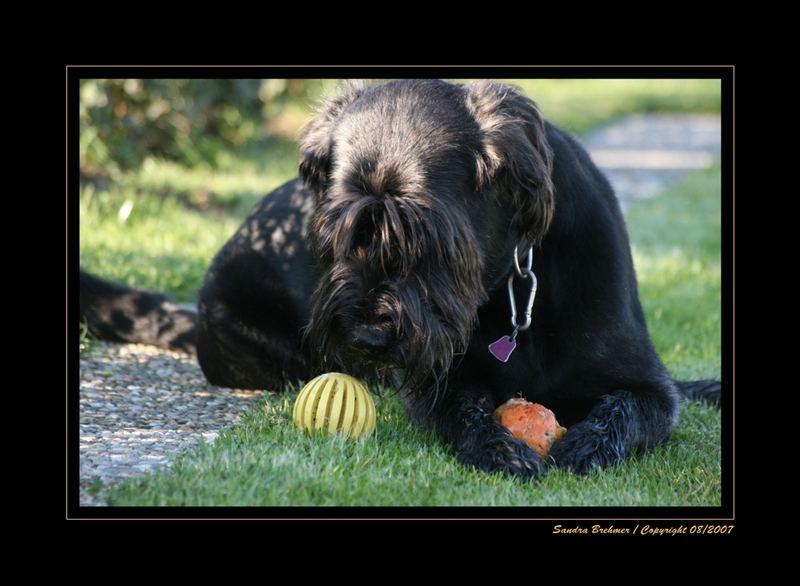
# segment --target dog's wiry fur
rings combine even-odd
[[[321,114],[325,124],[312,124],[301,143],[301,174],[310,184],[317,184],[318,203],[313,218],[309,242],[323,272],[311,303],[311,318],[307,339],[317,343],[319,356],[327,357],[335,368],[351,368],[355,363],[402,370],[409,384],[417,389],[448,370],[453,354],[464,352],[473,331],[478,307],[488,299],[483,280],[485,256],[463,196],[465,189],[474,189],[478,132],[465,107],[442,109],[441,103],[427,100],[429,93],[404,82],[349,92],[349,104],[334,100],[335,109],[354,110],[346,117]],[[366,329],[396,342],[389,353],[363,353],[350,338]],[[377,94],[373,99],[381,100],[381,108],[358,111],[354,106],[362,92]],[[321,169],[329,169],[325,181],[317,181]],[[441,86],[448,93],[460,92],[456,86]]]
[[[323,104],[301,139],[300,178],[281,187],[260,202],[213,261],[199,296],[197,355],[208,380],[218,385],[277,389],[327,370],[340,370],[396,386],[413,421],[436,430],[461,461],[481,469],[530,477],[544,471],[544,461],[527,445],[511,436],[492,416],[493,409],[515,394],[549,406],[570,430],[551,452],[551,463],[583,473],[621,461],[635,448],[646,449],[667,439],[676,422],[681,395],[719,402],[719,382],[674,383],[658,359],[649,337],[640,303],[624,222],[611,187],[576,140],[544,121],[533,102],[509,86],[486,81],[463,85],[431,80],[403,80],[377,85],[351,84]],[[486,346],[511,331],[506,287],[515,246],[532,247],[539,284],[531,329],[518,335],[516,351],[506,364],[490,356]],[[529,283],[519,278],[514,283],[517,299],[527,299]]]

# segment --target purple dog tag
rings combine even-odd
[[[507,362],[511,354],[514,350],[516,346],[516,341],[512,340],[510,336],[504,336],[487,346],[492,355],[498,360],[504,363]]]

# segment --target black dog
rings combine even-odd
[[[482,469],[532,477],[543,470],[543,461],[532,449],[509,434],[492,416],[494,408],[516,394],[549,406],[569,431],[550,453],[555,465],[583,473],[621,461],[635,448],[643,450],[666,440],[676,423],[681,395],[718,402],[721,387],[714,380],[678,384],[669,377],[650,341],[641,307],[624,221],[610,185],[575,139],[544,121],[533,103],[509,86],[481,81],[466,86],[431,80],[403,81],[374,85],[351,85],[326,104],[306,129],[301,146],[300,176],[263,199],[214,259],[200,293],[196,334],[190,314],[171,306],[165,297],[120,288],[82,273],[81,306],[92,331],[100,337],[148,341],[190,349],[195,336],[198,359],[209,381],[220,386],[275,389],[331,369],[389,382],[398,389],[413,421],[433,429],[454,448],[459,461]],[[525,313],[532,301],[532,321]]]

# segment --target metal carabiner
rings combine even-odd
[[[532,270],[532,264],[533,248],[531,245],[529,248],[527,257],[526,266],[527,271],[520,268],[518,257],[518,245],[514,248],[513,262],[515,271],[518,276],[523,279],[525,279],[529,276],[526,273]]]
[[[532,320],[532,309],[536,294],[538,282],[537,278],[530,267],[523,269],[525,278],[531,277],[531,287],[524,314],[525,320],[521,325],[517,321],[517,312],[515,295],[513,288],[513,284],[515,273],[511,273],[507,282],[509,298],[511,309],[511,324],[514,329],[512,340],[516,338],[516,334],[520,331],[525,331],[530,327]]]
[[[516,346],[516,339],[519,332],[526,330],[530,327],[532,320],[532,311],[538,284],[537,278],[532,269],[532,259],[533,251],[531,246],[528,251],[527,265],[523,270],[519,265],[517,246],[514,251],[513,262],[515,270],[510,273],[507,283],[508,292],[511,309],[511,324],[514,330],[510,336],[503,336],[488,346],[489,351],[499,362],[507,363]],[[517,312],[516,301],[513,286],[515,276],[525,279],[530,278],[530,291],[524,314],[525,319],[522,324],[517,322]]]

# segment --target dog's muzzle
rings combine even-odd
[[[352,343],[353,347],[360,351],[371,354],[380,354],[385,352],[389,347],[392,341],[392,335],[386,328],[379,325],[359,325],[354,330]]]

